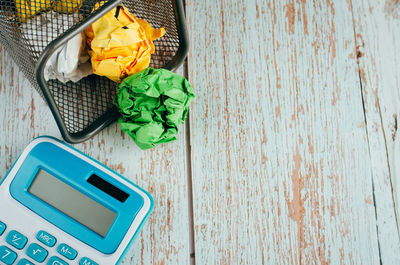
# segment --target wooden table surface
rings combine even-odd
[[[125,258],[122,264],[198,264],[400,264],[399,211],[395,209],[400,203],[400,138],[398,127],[400,112],[400,2],[396,0],[365,0],[287,1],[267,0],[216,1],[186,0],[186,10],[191,46],[187,62],[179,71],[186,74],[197,93],[188,121],[179,134],[177,141],[143,152],[114,124],[90,140],[75,147],[126,176],[150,192],[155,200],[154,212]],[[43,134],[61,137],[48,108],[5,51],[0,48],[0,175],[4,175],[31,139]]]

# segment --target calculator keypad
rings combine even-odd
[[[20,233],[14,230],[9,231],[8,234],[6,233],[7,225],[0,221],[0,237],[5,236],[6,243],[15,248],[14,250],[4,245],[0,245],[0,264],[13,265],[36,265],[27,259],[22,258],[17,262],[18,255],[15,249],[22,250],[27,246],[28,238]],[[37,243],[30,242],[29,246],[26,249],[26,256],[36,262],[48,265],[70,265],[58,256],[52,256],[48,259],[47,263],[43,263],[49,255],[48,251]],[[36,240],[50,248],[55,247],[57,240],[54,236],[42,230],[36,234]],[[70,260],[75,260],[79,253],[73,248],[63,243],[58,245],[57,249],[55,249],[59,254]],[[95,262],[87,257],[82,257],[79,261],[79,265],[99,265]],[[78,260],[72,263],[74,264],[78,264]]]
[[[37,244],[36,243],[32,243],[27,249],[26,252],[27,256],[40,263],[43,262],[46,258],[49,252]]]
[[[0,220],[0,236],[3,234],[6,229],[6,225],[2,222]]]
[[[7,247],[5,246],[0,246],[0,261],[4,262],[5,264],[9,265],[13,264],[17,257],[17,254],[13,251]]]
[[[59,258],[55,256],[54,256],[50,258],[47,264],[48,265],[68,265],[68,263]]]
[[[25,236],[14,230],[13,230],[9,232],[6,238],[6,242],[12,246],[20,250],[24,248],[28,240]]]
[[[74,260],[75,259],[77,255],[77,251],[74,249],[65,244],[60,244],[57,249],[58,253],[62,255],[68,259],[70,260]]]
[[[86,257],[85,257],[81,259],[79,263],[79,265],[98,265],[97,263]]]
[[[17,265],[35,265],[33,263],[25,259],[21,259],[18,263]]]
[[[37,236],[37,240],[38,240],[42,243],[49,247],[53,247],[56,243],[56,238],[51,235],[48,233],[42,230],[38,232]]]

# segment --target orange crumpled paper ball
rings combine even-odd
[[[118,6],[110,11],[86,29],[87,41],[90,48],[89,53],[91,56],[91,61],[94,74],[107,77],[115,82],[120,83],[122,78],[139,72],[149,66],[151,55],[155,50],[153,40],[162,37],[166,33],[164,28],[157,29],[153,29],[151,25],[144,20],[136,18],[135,15],[131,14],[125,6]]]

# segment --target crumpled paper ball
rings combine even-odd
[[[52,53],[45,66],[44,71],[44,77],[46,81],[53,79],[57,79],[62,82],[65,83],[69,81],[76,82],[85,77],[93,73],[91,65],[89,60],[90,58],[87,52],[86,35],[82,32],[73,37]],[[73,14],[69,15],[65,14],[60,14],[53,11],[48,11],[27,20],[27,23],[23,23],[21,26],[22,33],[26,38],[33,49],[38,53],[42,53],[48,43],[50,43],[54,38],[54,36],[58,36],[68,30],[68,25],[79,21],[79,14]],[[56,23],[64,26],[60,27],[52,27],[52,25]],[[51,34],[49,33],[51,28]]]
[[[125,78],[119,86],[117,92],[115,103],[122,117],[118,120],[122,130],[130,136],[140,148],[144,150],[154,147],[156,144],[165,143],[175,140],[178,132],[178,125],[183,123],[187,116],[190,104],[194,98],[194,92],[192,87],[185,78],[170,71],[163,69],[156,69],[148,68],[137,74]]]
[[[125,77],[139,72],[149,66],[151,55],[156,50],[152,41],[165,35],[165,28],[154,29],[144,20],[138,19],[123,6],[118,6],[110,11],[86,29],[86,32],[90,49],[91,61],[94,73],[101,76],[105,76],[114,81],[119,83]],[[100,4],[96,4],[94,9],[98,8]]]
[[[86,49],[86,37],[84,33],[79,33],[69,40],[63,45],[56,50],[50,57],[46,64],[44,71],[44,77],[46,81],[53,79],[57,79],[63,83],[67,83],[68,81],[77,82],[83,78],[93,73],[91,65],[89,61],[89,56]]]
[[[52,8],[53,8],[54,11],[61,13],[69,14],[72,13],[78,13],[79,9],[82,5],[82,0],[56,0],[53,4]]]
[[[71,14],[69,13],[77,13],[79,9],[82,5],[82,0],[15,0],[17,12],[18,17],[20,22],[26,22],[27,19],[33,17],[43,11],[48,11],[46,10],[52,9],[59,13]]]
[[[21,22],[26,22],[27,19],[34,16],[38,13],[45,10],[50,9],[52,6],[52,0],[31,0],[33,1],[25,0],[15,0],[15,1],[17,12],[18,17]]]

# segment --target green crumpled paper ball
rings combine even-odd
[[[168,70],[148,68],[140,72],[124,79],[118,88],[115,103],[122,117],[118,120],[122,130],[130,136],[140,148],[144,150],[154,147],[156,144],[165,143],[175,140],[178,132],[178,125],[183,123],[187,116],[190,104],[194,98],[194,92],[192,87],[185,78]]]

